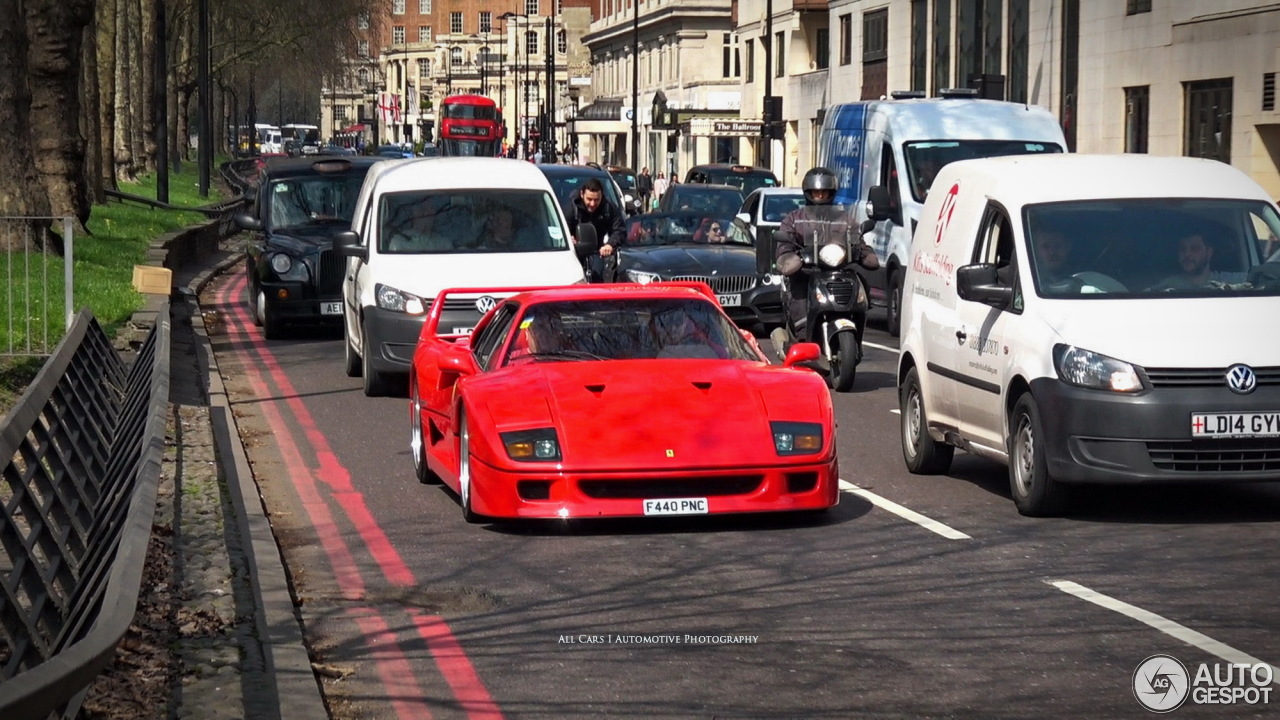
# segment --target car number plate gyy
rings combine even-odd
[[[669,499],[647,499],[643,501],[643,511],[646,516],[686,515],[706,514],[709,512],[707,498],[671,498]]]
[[[340,301],[335,301],[333,302],[322,302],[320,308],[321,315],[342,315],[342,305]]]
[[[742,303],[740,294],[726,294],[724,295],[717,295],[718,302],[724,307],[739,307]]]
[[[1191,434],[1193,438],[1249,438],[1280,437],[1280,412],[1255,412],[1251,413],[1192,413],[1191,418]]]

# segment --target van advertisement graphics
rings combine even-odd
[[[819,162],[833,171],[838,178],[838,188],[834,202],[851,207],[860,199],[866,114],[868,105],[864,103],[835,106],[831,111],[835,117],[828,119],[829,129],[824,128]]]

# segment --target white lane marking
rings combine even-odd
[[[864,340],[863,343],[864,347],[870,347],[884,351],[896,354],[900,351],[898,348],[871,342]]]
[[[840,489],[863,498],[875,505],[896,515],[944,537],[953,540],[972,539],[970,536],[885,498],[841,479],[839,485]]]
[[[1045,580],[1045,582],[1069,594],[1139,621],[1174,638],[1218,657],[1230,663],[1242,663],[1251,665],[1268,664],[1258,659],[1208,636],[1154,613],[1097,592],[1072,581],[1052,580]],[[1280,668],[1272,665],[1273,678],[1280,679]]]

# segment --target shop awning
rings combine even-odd
[[[366,130],[366,126],[363,124],[354,124],[343,129],[342,133],[357,133],[362,132]]]

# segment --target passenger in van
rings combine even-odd
[[[1067,268],[1072,248],[1071,239],[1058,230],[1047,230],[1035,233],[1032,243],[1038,278],[1042,284],[1060,283],[1070,278],[1072,272]]]
[[[389,252],[425,252],[453,250],[452,242],[444,234],[439,222],[439,216],[437,204],[428,200],[410,205],[407,223],[388,234],[385,249]]]
[[[512,208],[507,205],[500,205],[492,211],[486,224],[488,236],[484,244],[491,250],[501,252],[538,250],[546,247],[544,239],[532,225],[517,218]]]
[[[1215,284],[1228,284],[1244,282],[1245,273],[1215,271],[1212,267],[1214,251],[1214,246],[1207,240],[1205,231],[1196,230],[1187,233],[1179,238],[1176,249],[1179,272],[1165,278],[1150,289],[1155,290],[1179,290],[1201,288]]]

